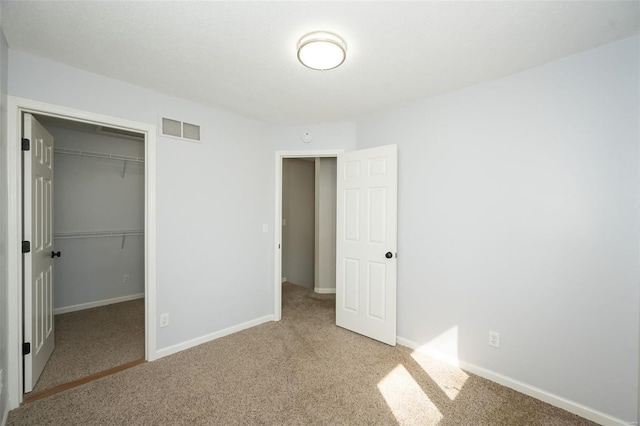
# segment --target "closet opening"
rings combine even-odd
[[[37,272],[32,275],[28,261],[24,265],[23,326],[26,341],[30,333],[34,350],[40,335],[47,336],[50,329],[52,338],[50,354],[32,354],[41,360],[33,362],[24,357],[24,401],[34,400],[143,362],[146,356],[145,265],[145,134],[45,115],[25,113],[25,128],[29,122],[36,133],[32,136],[35,151],[39,149],[38,141],[44,140],[43,155],[47,163],[47,143],[51,144],[52,159],[49,163],[52,179],[44,178],[44,202],[38,202],[37,152],[27,159],[23,156],[23,184],[24,188],[23,225],[25,231],[31,227],[34,243],[42,232],[43,252],[51,253],[50,277],[37,284]],[[29,315],[45,317],[41,330],[29,320]],[[54,320],[48,324],[46,317],[51,314]],[[39,230],[39,220],[46,224]],[[32,188],[25,187],[33,180]],[[33,160],[34,167],[26,166]],[[29,192],[34,202],[29,203]]]

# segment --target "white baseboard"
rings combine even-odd
[[[76,311],[83,310],[106,305],[128,301],[139,299],[145,297],[145,293],[140,293],[131,295],[91,302],[54,309],[54,315],[72,312]]]
[[[320,294],[334,294],[336,293],[336,289],[334,288],[322,288],[314,287],[314,292]]]
[[[247,329],[267,322],[274,321],[274,315],[268,315],[256,319],[209,334],[158,350],[156,352],[156,357],[153,359],[158,359],[166,356],[171,355],[196,346]]]
[[[282,283],[286,282],[287,281],[287,277],[282,277],[281,279]]]
[[[605,426],[610,426],[631,425],[636,424],[609,415],[528,384],[481,367],[468,363],[457,358],[446,355],[433,350],[425,349],[419,344],[401,337],[396,337],[397,344],[413,349],[439,360],[453,365],[476,375],[492,381],[572,413]]]
[[[9,410],[10,405],[10,401],[8,400],[7,399],[6,404],[0,423],[0,426],[5,426],[7,422],[10,409]]]

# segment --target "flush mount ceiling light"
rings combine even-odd
[[[300,62],[307,67],[316,70],[329,70],[339,66],[346,60],[346,43],[337,35],[330,32],[318,31],[307,34],[300,39],[297,46],[298,50],[297,56]]]

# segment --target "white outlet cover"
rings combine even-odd
[[[160,326],[161,328],[166,327],[169,325],[169,314],[163,314],[161,315],[160,316]]]
[[[500,337],[499,333],[494,331],[490,331],[489,334],[489,345],[498,348],[500,347]]]

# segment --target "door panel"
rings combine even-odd
[[[337,222],[336,323],[340,326],[391,345],[396,345],[396,278],[397,260],[395,255],[397,242],[397,146],[391,145],[346,153],[338,155],[337,203]],[[392,253],[388,259],[386,253]]]
[[[31,252],[24,255],[24,341],[31,343],[31,353],[24,356],[24,393],[32,391],[54,348],[53,293],[53,260],[51,256],[53,248],[53,138],[31,114],[24,114],[24,137],[31,141],[31,150],[23,151],[24,167],[23,183],[24,199],[23,215],[24,233],[23,239],[31,242]]]
[[[369,267],[367,276],[369,281],[368,284],[368,312],[369,316],[384,321],[385,319],[385,300],[386,296],[385,291],[386,264],[375,262],[369,262],[368,267]]]
[[[344,258],[344,291],[340,293],[344,295],[343,300],[344,301],[343,308],[354,312],[358,312],[359,288],[359,259]]]

